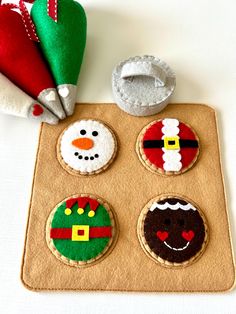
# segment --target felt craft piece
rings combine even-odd
[[[141,213],[139,218],[137,230],[140,243],[146,254],[155,261],[166,267],[183,267],[191,265],[194,262],[203,254],[209,237],[207,224],[203,214],[197,207],[185,199],[173,196],[162,196],[153,199],[145,206]]]
[[[79,120],[71,125],[63,131],[62,135],[59,138],[57,145],[57,153],[58,159],[63,168],[71,174],[78,175],[92,175],[97,174],[107,169],[114,160],[117,150],[117,142],[114,133],[107,125],[100,121],[94,120]]]
[[[68,198],[55,207],[49,216],[46,229],[46,238],[48,246],[52,253],[62,262],[70,266],[81,267],[91,266],[104,258],[114,245],[117,238],[117,230],[114,215],[111,208],[107,203],[93,195],[83,194],[79,195],[74,195],[72,198]]]
[[[122,111],[114,104],[79,104],[75,110],[75,114],[54,127],[43,124],[41,130],[31,198],[22,267],[21,280],[27,288],[33,290],[66,290],[85,291],[90,290],[131,291],[151,291],[206,292],[226,291],[233,287],[235,279],[235,272],[225,198],[220,158],[215,111],[208,106],[192,104],[171,104],[155,117],[136,117],[129,115]],[[72,195],[82,193],[92,195],[97,195],[111,204],[119,223],[119,236],[114,248],[106,258],[95,265],[79,269],[75,267],[70,267],[56,258],[49,249],[45,237],[46,224],[52,209],[64,199]],[[140,245],[137,233],[137,225],[139,216],[148,201],[159,196],[171,196],[187,202],[203,213],[207,223],[207,233],[209,237],[209,241],[202,256],[188,267],[164,267],[147,256]],[[195,129],[201,140],[201,146],[202,152],[196,165],[192,170],[178,176],[158,176],[146,169],[139,161],[135,152],[135,144],[139,131],[154,120],[160,120],[168,117],[187,122]],[[119,154],[116,160],[109,169],[95,176],[78,177],[70,175],[62,169],[57,159],[55,147],[59,137],[63,130],[79,119],[85,120],[90,118],[100,119],[112,126],[119,137]],[[187,243],[193,236],[187,228],[184,234]],[[189,206],[178,204],[179,207],[190,208]],[[89,206],[83,215],[88,215]],[[68,204],[74,214],[73,205]],[[162,234],[162,239],[167,235]]]
[[[53,80],[36,42],[30,40],[23,22],[22,17],[18,12],[12,10],[10,7],[2,5],[0,8],[0,71],[17,86],[29,95],[40,102],[61,119],[65,118],[65,115]]]
[[[165,108],[169,102],[169,100],[175,88],[176,81],[175,74],[165,62],[153,56],[145,56],[140,57],[138,56],[130,58],[118,64],[113,71],[112,76],[112,86],[114,98],[117,104],[121,109],[130,114],[136,116],[146,116],[156,114]]]
[[[50,124],[58,124],[58,118],[54,115],[41,104],[25,93],[15,85],[2,74],[0,72],[0,112],[21,117],[37,120],[41,122],[46,122]]]
[[[36,0],[33,5],[31,12],[32,18],[36,27],[36,30],[40,40],[40,46],[48,63],[57,86],[60,97],[67,115],[72,115],[74,111],[74,107],[77,94],[77,82],[83,58],[86,41],[86,31],[87,25],[85,12],[81,5],[75,1],[71,0],[58,0],[56,3],[51,0]],[[54,20],[50,15],[50,11],[46,9],[54,6],[58,13]]]
[[[174,175],[183,173],[190,169],[193,166],[197,159],[199,154],[199,140],[194,130],[190,126],[185,123],[181,122],[177,119],[169,118],[164,118],[166,119],[153,121],[143,128],[137,139],[136,150],[140,160],[146,168],[155,173],[166,175]]]

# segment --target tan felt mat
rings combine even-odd
[[[123,291],[165,291],[188,292],[206,291],[210,292],[230,290],[233,286],[235,279],[235,273],[221,168],[215,111],[208,106],[192,104],[172,104],[159,114],[149,117],[135,117],[122,112],[115,104],[78,104],[74,115],[56,126],[42,125],[40,136],[29,214],[22,268],[22,281],[27,288],[37,290],[100,290]],[[100,196],[112,206],[117,215],[119,227],[119,235],[118,240],[112,252],[102,261],[91,267],[80,269],[64,264],[53,255],[47,246],[45,238],[46,221],[52,209],[65,198],[78,193],[91,193]],[[208,222],[209,230],[209,243],[204,253],[198,261],[190,266],[179,269],[166,268],[157,264],[148,257],[141,248],[137,235],[137,221],[142,209],[151,198],[164,193],[181,195],[193,200],[203,212]],[[178,176],[164,177],[149,171],[142,165],[135,151],[135,145],[137,137],[142,128],[151,121],[165,117],[176,118],[191,125],[199,136],[201,151],[197,163],[187,172]],[[56,156],[56,146],[59,135],[70,123],[83,118],[99,119],[110,125],[115,132],[118,139],[118,153],[116,159],[107,170],[93,177],[80,177],[71,175],[64,170],[59,163]]]

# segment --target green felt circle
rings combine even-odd
[[[86,206],[82,215],[77,214],[78,205],[77,203],[71,208],[72,212],[69,216],[65,214],[66,202],[63,202],[56,210],[51,223],[51,228],[72,228],[73,225],[88,225],[91,227],[107,226],[111,226],[111,220],[109,214],[104,206],[100,204],[97,209],[94,217],[89,217],[88,214],[90,210],[90,206],[88,205]],[[73,261],[87,261],[96,257],[101,254],[108,244],[111,239],[107,237],[105,238],[92,238],[87,241],[73,241],[70,239],[52,239],[55,247],[61,255],[62,255]]]

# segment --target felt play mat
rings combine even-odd
[[[88,290],[170,292],[210,292],[225,291],[234,287],[235,273],[222,173],[215,111],[206,105],[196,104],[172,104],[159,114],[147,117],[134,117],[122,111],[114,104],[78,104],[74,115],[54,127],[43,123],[41,128],[29,212],[21,274],[22,282],[30,290]],[[99,153],[88,154],[94,142],[104,132]],[[174,221],[176,230],[182,228],[182,237],[172,237],[172,231],[170,224]],[[159,138],[155,139],[147,128],[154,125]],[[159,224],[159,219],[164,219],[165,226],[155,230],[155,221]],[[170,173],[170,169],[185,166],[184,170]],[[152,157],[155,150],[161,156],[157,161]],[[162,136],[163,132],[170,135],[166,139]],[[180,166],[177,151],[182,157]],[[72,139],[73,131],[79,138]],[[81,154],[79,148],[83,148],[86,154]],[[144,138],[144,144],[138,143]],[[73,143],[73,147],[66,146]],[[77,164],[81,165],[75,170]]]

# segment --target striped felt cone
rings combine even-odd
[[[14,84],[10,80],[0,73],[0,112],[21,117],[32,119],[42,122],[46,122],[50,124],[58,124],[58,118],[42,105],[24,92]]]
[[[12,5],[6,4],[2,4],[0,7],[0,72],[4,74],[11,81],[29,95],[36,99],[61,119],[65,118],[65,114],[56,89],[55,84],[41,53],[37,43],[30,39],[31,34],[37,38],[37,37],[33,30],[24,26],[32,26],[30,18],[27,20],[27,15],[23,16],[17,12],[12,10]]]
[[[55,81],[62,102],[67,115],[73,114],[77,93],[77,83],[83,58],[86,41],[86,27],[87,29],[86,16],[84,10],[80,4],[72,0],[36,0],[33,5],[31,12],[31,15],[38,35],[40,40],[40,46],[49,65]]]

